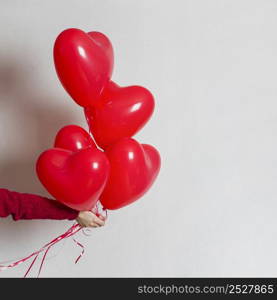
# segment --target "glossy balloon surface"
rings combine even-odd
[[[71,125],[63,127],[57,134],[53,148],[44,151],[37,160],[36,168],[39,179],[53,197],[64,204],[76,210],[91,210],[99,199],[106,209],[115,210],[130,204],[137,200],[147,192],[154,182],[160,170],[161,161],[159,153],[153,146],[139,143],[132,138],[149,120],[154,110],[155,102],[152,93],[142,86],[133,86],[121,87],[111,80],[114,62],[113,48],[111,42],[104,34],[94,31],[87,33],[77,28],[70,28],[62,32],[56,39],[53,52],[56,71],[63,86],[76,103],[82,106],[92,135],[78,125]]]
[[[66,150],[76,151],[90,147],[96,148],[96,146],[94,142],[88,132],[81,127],[76,125],[68,125],[59,130],[59,131],[56,136],[55,140],[54,147],[59,148],[68,149]]]
[[[111,42],[107,36],[100,32],[94,31],[92,31],[87,33],[90,37],[101,49],[104,53],[109,62],[109,76],[110,78],[113,70],[114,62],[114,54],[113,47],[111,43]]]
[[[104,87],[111,78],[113,67],[113,53],[112,46],[109,40],[104,34],[97,32],[90,32],[89,34],[79,29],[71,28],[70,29],[64,30],[56,39],[53,52],[56,71],[63,86],[73,99],[80,105],[84,107],[94,105],[99,97]]]
[[[95,146],[89,135],[85,130],[78,126],[70,125],[61,129],[56,136],[55,145],[59,147],[54,148],[44,151],[39,157],[37,161],[36,168],[37,174],[41,182],[48,191],[55,199],[72,208],[78,210],[89,210],[94,207],[102,192],[108,179],[110,168],[109,162],[105,154]]]
[[[133,139],[129,138],[125,138],[108,148],[105,152],[109,160],[111,168],[110,175],[105,188],[100,198],[100,200],[103,206],[108,209],[114,210],[130,204],[138,199],[146,193],[152,185],[156,178],[159,172],[161,162],[159,153],[153,146],[139,143]]]
[[[131,137],[139,131],[146,123],[150,118],[154,109],[154,99],[151,93],[146,89],[140,86],[121,87],[111,81],[105,88],[97,105],[98,106],[85,108],[85,114],[91,131],[97,144],[103,149],[125,137]]]

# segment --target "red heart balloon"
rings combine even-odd
[[[90,147],[97,148],[94,142],[88,132],[81,127],[76,125],[68,125],[59,130],[59,131],[56,136],[54,146],[55,147],[69,150],[77,152],[76,151]]]
[[[111,168],[109,179],[103,192],[100,198],[102,205],[107,209],[118,209],[135,201],[148,191],[155,180],[159,172],[161,162],[159,152],[152,146],[144,144],[140,144],[132,138],[124,138],[115,144],[109,147],[105,152],[109,160]]]
[[[85,114],[91,131],[97,144],[103,149],[124,137],[131,137],[142,128],[152,115],[154,108],[154,99],[151,93],[146,89],[140,86],[119,87],[118,85],[111,81],[110,81],[104,89],[100,99],[95,107],[89,107],[85,108]]]
[[[114,56],[113,47],[110,41],[107,36],[106,37],[103,33],[95,31],[92,31],[87,33],[94,42],[101,48],[104,53],[106,57],[109,61],[110,67],[109,65],[110,74],[110,78],[111,76],[114,64]]]
[[[78,126],[71,126],[65,127],[59,131],[56,138],[55,145],[60,148],[54,148],[44,151],[39,157],[37,161],[36,168],[37,174],[41,182],[51,195],[64,204],[76,210],[90,210],[94,207],[106,184],[109,174],[110,167],[109,162],[106,156],[102,151],[97,149],[95,145],[86,132]],[[76,150],[71,151],[67,149]]]
[[[57,74],[61,82],[65,89],[78,104],[84,107],[95,104],[105,86],[111,77],[113,68],[113,51],[112,46],[108,38],[103,34],[99,32],[94,32],[86,33],[80,29],[72,28],[63,31],[57,38],[54,45],[54,60]]]

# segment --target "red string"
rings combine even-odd
[[[42,267],[48,252],[52,246],[52,245],[48,247],[45,252],[43,256],[42,262],[41,262],[39,270],[37,277],[39,277],[40,273],[41,273]]]
[[[32,257],[34,257],[34,258],[24,276],[24,278],[26,277],[32,268],[40,253],[45,252],[39,269],[38,276],[39,277],[43,265],[48,252],[52,246],[64,239],[69,237],[77,233],[81,228],[80,224],[75,224],[70,227],[66,232],[55,238],[51,241],[39,249],[39,250],[35,251],[26,257],[23,258],[17,261],[11,263],[7,265],[5,265],[2,263],[0,263],[0,271],[6,270],[6,269],[15,267],[24,262],[28,260]],[[83,255],[84,249],[83,250],[81,256]],[[83,247],[84,246],[79,243],[81,245],[78,245]]]
[[[82,252],[81,253],[77,258],[75,261],[75,264],[78,262],[83,255],[84,253],[84,246],[74,238],[73,239],[73,240],[76,244],[82,248]]]
[[[29,272],[33,266],[39,255],[40,254],[37,254],[30,265],[28,269],[24,275],[24,278],[26,278]]]
[[[37,277],[39,277],[43,266],[47,255],[52,246],[53,246],[62,240],[72,236],[78,232],[83,228],[78,224],[74,224],[64,233],[50,241],[50,242],[46,244],[38,250],[23,258],[6,265],[5,264],[0,262],[0,271],[6,270],[10,268],[12,268],[19,265],[33,257],[35,257],[34,258],[27,270],[24,276],[25,279],[29,273],[34,265],[39,255],[44,251],[44,253],[39,269]],[[84,251],[84,246],[74,238],[73,237],[73,242],[74,240],[75,244],[82,248],[82,251],[75,261],[75,265],[78,262],[83,255],[85,250]],[[98,215],[99,215],[99,202],[98,200],[97,204],[92,211],[93,212]],[[105,219],[107,219],[107,211],[104,207],[103,210],[106,214]],[[85,228],[84,227],[82,231],[85,235]]]

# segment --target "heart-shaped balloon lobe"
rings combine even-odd
[[[97,32],[86,33],[80,29],[70,28],[71,29],[64,30],[56,39],[53,52],[56,71],[63,86],[73,99],[80,105],[84,107],[94,105],[99,97],[104,87],[111,78],[113,67],[113,53],[112,46],[109,40],[104,34]]]
[[[111,81],[110,81],[104,89],[100,99],[95,107],[91,107],[85,108],[85,114],[91,131],[98,146],[104,149],[125,137],[131,137],[139,131],[146,123],[150,118],[154,109],[154,99],[150,91],[140,86],[121,87]]]
[[[55,140],[54,147],[59,148],[70,150],[75,152],[83,149],[91,147],[93,148],[97,148],[94,142],[88,132],[81,127],[76,125],[68,125],[59,130],[59,131],[56,136]]]
[[[91,210],[95,205],[104,188],[108,178],[109,172],[109,164],[108,160],[103,152],[95,148],[89,148],[76,152],[74,152],[59,148],[54,148],[47,150],[41,154],[37,161],[36,168],[38,176],[41,182],[51,195],[64,204],[78,211]]]
[[[81,127],[76,125],[68,125],[59,130],[56,136],[55,141],[54,148],[47,150],[41,154],[37,161],[37,173],[40,180],[45,187],[57,200],[70,207],[77,210],[89,210],[94,207],[98,199],[104,188],[108,178],[110,166],[107,158],[103,151],[98,150],[94,142],[88,132]]]
[[[105,151],[110,163],[111,169],[109,178],[105,188],[100,198],[102,205],[107,209],[115,210],[130,204],[138,199],[147,192],[155,180],[159,172],[161,161],[159,153],[153,146],[139,143],[133,139],[129,138],[125,138],[110,147]]]
[[[101,48],[104,53],[106,57],[109,61],[109,73],[110,77],[111,77],[114,64],[114,54],[113,47],[110,41],[107,36],[100,32],[94,31],[92,31],[87,33],[94,42]]]

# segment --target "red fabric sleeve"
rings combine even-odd
[[[27,219],[53,219],[60,220],[65,219],[72,220],[77,218],[78,212],[62,204],[57,201],[36,195],[25,193],[20,193],[0,188],[0,217],[6,217],[11,215],[14,220]]]

